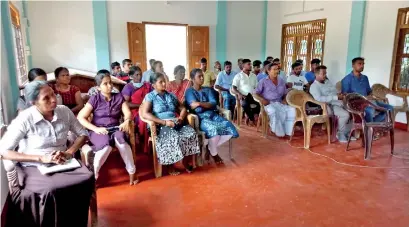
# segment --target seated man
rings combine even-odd
[[[230,89],[232,85],[233,81],[234,78],[236,74],[232,71],[232,63],[229,61],[225,61],[224,64],[224,71],[220,72],[217,77],[215,85],[215,88],[220,90],[224,101],[223,102],[224,108],[231,111],[233,114],[236,103],[235,97],[234,96],[230,94]]]
[[[305,77],[301,75],[302,68],[302,64],[301,63],[296,61],[296,62],[292,64],[292,72],[290,76],[288,77],[287,82],[287,87],[303,91],[304,89],[304,87],[308,87],[309,86],[308,82]]]
[[[253,63],[253,73],[257,76],[261,71],[261,63],[263,63],[259,60],[255,60]]]
[[[262,71],[258,74],[257,75],[257,80],[258,82],[267,77],[268,77],[267,69],[269,64],[271,64],[271,62],[267,60],[266,59],[263,63],[263,67]]]
[[[310,93],[316,101],[327,103],[328,109],[328,114],[333,114],[338,117],[338,128],[337,137],[339,142],[343,143],[347,142],[348,133],[350,128],[347,124],[350,118],[349,112],[345,110],[342,100],[343,100],[344,96],[343,94],[337,94],[337,90],[334,84],[331,83],[327,78],[327,67],[323,65],[315,68],[315,80],[312,84],[310,88]],[[350,138],[354,140],[356,138]]]
[[[142,77],[142,81],[141,81],[142,83],[146,82],[150,83],[150,78],[153,73],[154,75],[154,67],[153,65],[156,60],[155,59],[151,59],[149,60],[150,68],[150,69],[144,72],[143,71]]]
[[[364,69],[364,58],[358,57],[352,60],[353,71],[342,79],[341,83],[342,85],[342,94],[351,93],[358,93],[370,99],[372,99],[374,104],[391,111],[393,110],[393,107],[390,105],[380,101],[374,100],[374,98],[371,94],[372,90],[369,84],[368,76],[361,74]],[[386,116],[386,112],[381,112],[376,115],[374,107],[367,107],[365,110],[365,122],[379,122],[384,121]]]
[[[280,60],[279,58],[275,58],[273,61],[274,64],[275,62],[278,66],[279,70],[279,78],[280,78],[286,82],[287,84],[287,78],[286,73],[282,70]]]
[[[315,71],[316,67],[318,67],[320,65],[321,61],[320,59],[312,59],[311,62],[310,67],[311,65],[311,71],[306,73],[305,76],[305,77],[310,85],[311,84],[314,82],[315,78]]]
[[[257,78],[251,71],[251,59],[243,59],[242,64],[242,71],[235,76],[232,83],[232,92],[238,96],[244,111],[249,119],[246,119],[246,124],[250,123],[251,127],[255,125],[255,117],[260,111],[260,106],[258,102],[254,100],[252,94],[256,88],[258,83]],[[238,121],[242,121],[239,118]]]
[[[202,70],[204,74],[204,81],[203,86],[206,87],[211,87],[213,86],[216,79],[215,76],[214,72],[208,70],[207,65],[207,59],[205,58],[203,58],[199,61],[201,62],[200,67]]]
[[[117,78],[128,83],[129,81],[130,83],[130,78],[128,74],[129,74],[130,67],[132,67],[132,61],[129,59],[124,59],[122,62],[123,71],[116,75]]]

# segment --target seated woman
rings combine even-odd
[[[130,177],[130,185],[138,184],[133,156],[131,148],[125,140],[125,136],[124,132],[129,130],[129,121],[131,121],[131,112],[121,93],[111,93],[113,85],[111,79],[110,72],[107,70],[100,70],[95,79],[97,85],[100,92],[96,95],[92,96],[88,102],[78,114],[78,119],[83,126],[89,130],[90,140],[94,153],[95,151],[94,162],[94,172],[97,179],[99,171],[111,152],[113,144],[117,147],[124,162]],[[124,116],[124,122],[120,125],[121,112]],[[93,115],[92,120],[88,121],[92,113]]]
[[[73,113],[76,114],[82,109],[84,105],[80,90],[79,88],[73,85],[70,85],[70,80],[71,80],[68,69],[64,67],[57,67],[54,72],[56,81],[56,84],[51,86],[56,94],[61,96],[62,102],[62,104],[70,108]]]
[[[232,138],[237,138],[239,135],[236,129],[232,123],[221,116],[217,113],[216,98],[212,92],[212,88],[202,87],[204,81],[203,72],[201,69],[193,69],[190,74],[190,78],[193,82],[193,87],[186,90],[186,103],[193,113],[198,115],[200,122],[200,130],[205,132],[205,136],[209,139],[209,143],[208,147],[213,158],[218,165],[224,162],[218,154],[217,147],[218,147]]]
[[[11,192],[12,203],[9,208],[6,226],[87,226],[88,212],[90,200],[95,184],[93,174],[83,165],[79,168],[50,175],[42,175],[37,167],[44,164],[60,164],[72,158],[74,154],[84,143],[88,134],[68,108],[64,106],[57,106],[55,93],[44,81],[34,81],[26,85],[26,100],[33,105],[19,114],[16,119],[12,121],[0,143],[0,154],[3,159],[18,162],[16,169],[21,187]],[[71,147],[67,147],[67,135],[69,130],[78,136]],[[20,148],[16,152],[15,150],[21,140],[25,140],[27,145],[24,149]]]
[[[272,132],[278,137],[282,137],[286,135],[291,136],[296,115],[296,111],[294,107],[289,106],[286,102],[285,96],[286,94],[286,83],[279,76],[279,69],[278,64],[272,63],[267,66],[268,77],[263,79],[259,82],[254,95],[265,106],[265,110],[269,116],[270,122],[270,127]]]
[[[159,125],[157,134],[156,147],[157,156],[161,165],[169,165],[168,172],[172,175],[180,174],[175,169],[173,165],[179,162],[183,159],[185,168],[188,172],[192,171],[192,167],[184,157],[191,156],[200,152],[198,140],[198,137],[194,129],[183,123],[187,114],[186,108],[178,101],[175,95],[166,91],[166,83],[165,76],[160,73],[155,73],[151,76],[150,81],[154,89],[154,90],[145,96],[144,102],[140,109],[143,118],[147,120],[152,121]],[[179,109],[180,114],[177,119],[175,113]]]
[[[132,81],[125,86],[122,91],[122,94],[129,107],[132,112],[132,118],[135,122],[138,128],[137,130],[139,138],[139,146],[145,153],[149,152],[149,135],[146,123],[139,119],[139,108],[142,103],[145,96],[152,90],[151,86],[149,82],[142,83],[142,70],[137,66],[132,66],[129,71],[129,75]]]
[[[167,85],[169,82],[169,78],[164,71],[163,64],[161,61],[155,61],[153,64],[153,69],[155,73],[159,73],[163,74],[165,79]]]
[[[38,68],[32,68],[28,73],[28,79],[29,83],[35,81],[47,81],[47,76],[46,72],[42,69]],[[17,106],[17,112],[19,113],[32,105],[30,102],[26,102],[25,95],[19,98]],[[27,92],[26,91],[24,88],[23,93]]]
[[[191,86],[191,82],[187,79],[185,79],[185,74],[186,70],[184,66],[180,65],[179,65],[175,67],[174,71],[175,79],[174,81],[170,81],[167,85],[167,91],[172,93],[175,94],[180,103],[184,103],[185,99],[185,93],[187,89]]]

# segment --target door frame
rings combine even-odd
[[[174,26],[182,26],[186,27],[186,63],[185,63],[188,68],[189,64],[189,58],[188,41],[188,29],[189,25],[187,24],[175,23],[157,22],[146,21],[142,21],[142,23],[145,27],[145,37],[146,35],[146,25],[157,25]],[[145,52],[146,57],[145,57],[147,61],[148,60],[147,55],[147,49]],[[145,44],[146,46],[146,42],[145,40]],[[186,70],[188,70],[187,67]],[[146,47],[145,48],[146,50]],[[147,67],[148,69],[148,66]]]

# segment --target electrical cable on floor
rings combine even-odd
[[[370,166],[351,164],[338,161],[335,159],[320,153],[314,152],[310,149],[306,149],[303,147],[298,147],[291,145],[289,140],[288,139],[286,143],[290,146],[290,147],[298,149],[304,149],[308,151],[309,153],[326,158],[338,164],[351,167],[365,168],[380,169],[409,169],[409,165],[408,167],[388,167],[374,166]],[[408,158],[401,157],[394,154],[391,156],[393,157],[405,160],[409,160],[409,153],[408,156],[407,154]]]
[[[338,161],[335,159],[325,155],[315,152],[314,152],[310,149],[306,149],[303,147],[296,147],[290,144],[288,140],[287,143],[290,147],[300,149],[304,149],[315,155],[323,157],[328,159],[338,164],[353,167],[365,168],[382,169],[409,169],[409,165],[408,167],[385,167],[371,166],[359,165],[346,163]],[[394,155],[391,156],[402,159],[406,159],[407,158],[402,158],[398,156]],[[408,159],[409,161],[409,158]]]

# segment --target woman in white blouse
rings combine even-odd
[[[88,210],[90,198],[95,186],[94,175],[83,165],[79,168],[50,175],[42,175],[37,167],[41,165],[60,164],[72,158],[74,154],[84,143],[87,137],[87,132],[77,120],[71,110],[64,106],[57,106],[56,96],[51,88],[43,81],[33,81],[26,86],[26,100],[33,105],[19,114],[16,119],[12,121],[0,143],[0,158],[17,162],[16,168],[19,184],[15,190],[10,191],[12,200],[8,213],[7,226],[87,226]],[[67,147],[67,135],[69,131],[78,135],[71,147]],[[26,147],[17,149],[20,140],[25,140]]]

